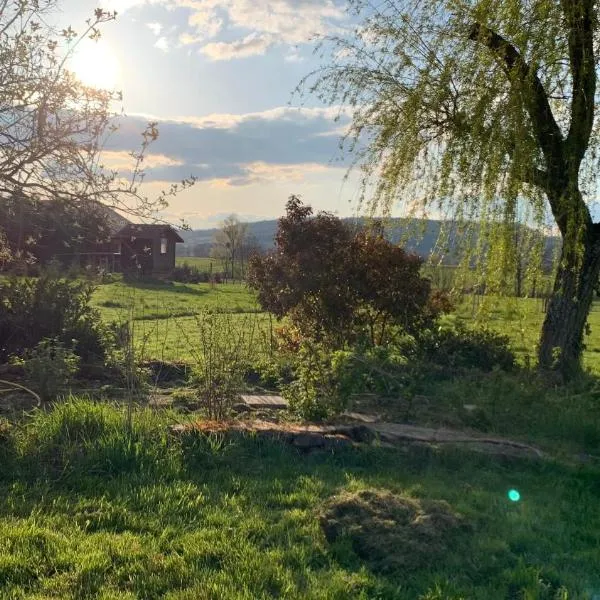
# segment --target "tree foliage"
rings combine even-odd
[[[211,254],[215,258],[219,259],[223,262],[225,273],[231,273],[231,278],[235,279],[236,266],[240,266],[241,274],[243,274],[244,270],[245,249],[248,229],[247,223],[240,222],[236,215],[232,214],[224,220],[220,227],[215,234]]]
[[[373,346],[384,343],[391,324],[412,332],[428,323],[437,311],[430,302],[430,281],[420,276],[421,259],[386,241],[381,231],[356,230],[335,216],[325,212],[314,215],[311,207],[303,205],[298,197],[291,196],[287,204],[286,215],[279,220],[274,250],[263,256],[255,256],[250,263],[249,284],[258,291],[260,305],[278,317],[289,316],[304,336],[331,341],[338,348],[365,335]]]
[[[90,252],[95,250],[99,244],[107,241],[111,235],[105,212],[99,203],[88,204],[77,202],[65,202],[59,199],[40,200],[32,197],[20,195],[0,199],[0,222],[5,230],[4,239],[13,263],[21,262],[42,264],[62,255],[74,255],[79,252]]]
[[[385,0],[377,4],[362,0],[349,0],[358,27],[323,40],[323,47],[332,52],[326,65],[302,82],[325,102],[349,106],[353,119],[346,139],[363,170],[365,194],[370,181],[376,180],[370,209],[391,208],[399,198],[410,211],[450,213],[455,221],[482,223],[475,245],[486,253],[486,261],[502,272],[518,265],[513,239],[519,220],[540,229],[553,223],[563,240],[555,287],[542,333],[539,357],[541,365],[567,372],[578,363],[595,280],[600,270],[600,228],[593,223],[590,207],[595,196],[599,140],[596,114],[599,30],[597,4],[592,0]],[[464,232],[465,247],[474,243],[473,233]]]

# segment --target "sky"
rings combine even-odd
[[[146,165],[146,191],[150,196],[191,174],[198,178],[197,184],[170,201],[169,209],[161,216],[175,222],[182,218],[194,228],[215,226],[228,214],[235,213],[246,221],[280,217],[289,194],[300,194],[307,204],[345,216],[354,214],[358,195],[358,175],[345,179],[349,162],[338,146],[349,114],[336,107],[324,107],[314,98],[292,97],[292,92],[303,77],[321,64],[314,54],[314,35],[328,34],[349,26],[349,19],[340,0],[104,0],[60,0],[56,20],[79,31],[97,6],[118,12],[116,21],[102,25],[102,37],[98,43],[85,41],[80,45],[70,67],[87,83],[116,88],[123,92],[121,129],[107,144],[106,165],[126,168],[128,152],[138,147],[146,121],[158,120],[160,137],[152,146]]]

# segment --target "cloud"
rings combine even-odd
[[[217,179],[212,182],[219,187],[240,186],[281,182],[292,182],[296,183],[304,181],[309,174],[322,173],[329,172],[331,167],[316,163],[280,164],[271,164],[261,161],[245,164],[242,168],[243,175],[226,179]]]
[[[158,48],[164,52],[168,52],[170,48],[170,44],[167,38],[163,36],[164,37],[159,37],[157,41],[155,42],[154,47]]]
[[[243,58],[251,56],[264,54],[268,48],[272,45],[273,39],[269,36],[253,33],[240,40],[232,42],[215,42],[204,45],[201,49],[201,52],[213,60],[228,60],[236,58]]]
[[[129,151],[111,151],[107,150],[102,153],[102,162],[106,168],[122,171],[132,171],[135,163],[135,160]],[[154,169],[162,167],[172,167],[184,165],[182,161],[160,154],[147,153],[142,163],[142,168],[149,169]]]
[[[202,38],[192,35],[186,32],[180,34],[178,40],[179,44],[184,46],[196,44],[202,41]]]
[[[287,62],[294,63],[299,63],[304,61],[304,57],[302,56],[298,53],[294,51],[284,56],[284,60]]]
[[[334,125],[334,121],[339,120],[348,121],[352,113],[352,109],[340,106],[318,107],[298,107],[282,106],[257,112],[239,114],[227,113],[218,113],[195,117],[174,117],[166,118],[148,114],[138,114],[137,117],[152,121],[159,121],[166,123],[186,124],[201,129],[215,128],[220,129],[232,129],[251,122],[274,121],[297,123],[310,122],[314,123],[319,122],[325,124],[319,130],[321,135],[329,135]]]
[[[152,22],[146,24],[149,29],[157,36],[159,36],[163,28],[163,24],[156,22]]]
[[[314,35],[321,35],[336,29],[346,19],[345,4],[340,0],[112,0],[114,8],[122,12],[147,5],[159,5],[171,10],[187,12],[187,30],[178,34],[181,45],[201,44],[216,37],[219,33],[227,33],[228,40],[218,40],[202,46],[202,53],[214,60],[224,60],[264,53],[271,44],[295,45],[309,43]]]
[[[217,114],[199,118],[182,118],[158,119],[159,137],[150,149],[151,154],[145,162],[146,180],[179,181],[193,174],[201,180],[214,182],[220,186],[245,186],[259,182],[300,181],[307,172],[316,175],[335,169],[345,169],[345,162],[334,162],[341,158],[335,131],[349,122],[347,114],[338,108],[300,108],[280,107],[266,111],[239,115]],[[132,149],[139,148],[141,133],[147,121],[156,119],[150,115],[133,115],[122,119],[120,130],[111,138],[108,156],[121,167]]]

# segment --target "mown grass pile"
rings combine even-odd
[[[126,409],[71,398],[52,410],[36,412],[26,421],[0,427],[0,594],[3,598],[144,598],[197,599],[315,598],[422,599],[591,598],[600,591],[600,471],[591,465],[573,467],[551,461],[529,462],[454,450],[367,447],[300,456],[291,448],[249,438],[226,441],[193,433],[177,437],[168,432],[178,417],[173,413],[135,410],[128,425]],[[333,509],[336,499],[371,499],[375,489],[380,498],[394,497],[397,511],[369,510],[372,518],[386,519],[385,527],[395,529],[403,520],[397,516],[407,508],[426,519],[429,507],[444,507],[453,538],[439,538],[434,519],[420,526],[441,545],[452,543],[443,560],[419,561],[409,570],[389,559],[384,566],[376,555],[365,561],[350,535],[343,532],[328,541],[322,529],[322,516]],[[506,493],[513,487],[521,492],[521,502],[511,502]],[[397,550],[388,544],[383,560]],[[351,511],[344,510],[345,528]]]

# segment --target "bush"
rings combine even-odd
[[[23,357],[14,361],[23,366],[27,384],[38,393],[43,403],[54,400],[60,393],[66,391],[68,385],[78,371],[79,358],[73,351],[67,348],[56,338],[41,340],[34,348],[27,351]]]
[[[347,223],[328,213],[313,214],[312,208],[304,205],[293,195],[287,203],[286,215],[280,219],[274,249],[263,256],[255,255],[249,262],[248,285],[257,291],[258,300],[263,310],[270,311],[278,318],[287,317],[302,335],[318,341],[326,341],[333,347],[342,349],[366,339],[371,346],[382,346],[388,344],[397,329],[413,333],[432,324],[440,312],[449,308],[450,304],[447,298],[438,293],[432,298],[430,281],[421,276],[422,259],[387,240],[383,234],[383,228],[356,231]]]
[[[210,281],[210,273],[199,270],[196,266],[190,265],[186,262],[181,265],[179,265],[174,268],[171,275],[171,279],[176,282],[185,283],[206,283]]]
[[[84,361],[101,360],[105,357],[105,334],[99,312],[89,305],[95,286],[90,280],[68,280],[53,270],[46,270],[37,278],[21,278],[13,276],[0,282],[0,362],[6,362],[10,356],[23,354],[26,350],[34,348],[41,340],[55,338],[67,347],[73,349]]]
[[[516,361],[515,356],[509,346],[509,337],[484,328],[480,329],[470,329],[458,322],[453,328],[442,327],[421,332],[417,340],[415,348],[419,358],[429,361],[441,366],[456,369],[469,369],[474,368],[484,371],[491,371],[496,368],[509,371],[515,367]]]
[[[206,310],[194,316],[197,335],[190,337],[184,328],[180,329],[184,340],[189,346],[194,362],[192,369],[192,381],[209,419],[223,419],[244,386],[244,376],[256,352],[257,320],[255,315],[246,315],[241,320],[228,313],[217,313]]]
[[[295,379],[291,384],[282,386],[282,394],[288,400],[291,408],[303,418],[317,420],[337,414],[350,407],[353,397],[363,394],[375,394],[379,396],[394,397],[402,396],[409,399],[414,395],[415,385],[420,379],[419,369],[420,363],[410,364],[404,356],[392,348],[372,347],[332,351],[322,344],[304,340],[299,347],[296,355]]]
[[[282,387],[282,396],[288,400],[290,408],[304,419],[313,420],[319,420],[340,412],[348,405],[350,392],[344,388],[339,373],[345,366],[345,353],[328,351],[321,344],[305,341],[300,347],[298,352],[295,373],[296,379],[289,384]]]
[[[249,364],[244,374],[244,379],[247,384],[254,385],[273,390],[277,390],[293,381],[293,374],[294,366],[291,357],[284,355],[278,355],[271,357],[260,357]]]

